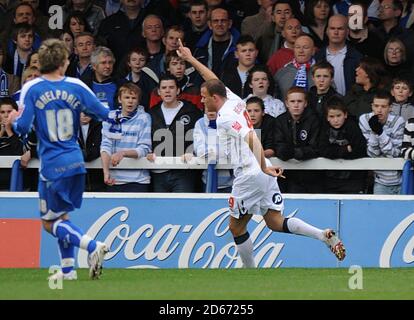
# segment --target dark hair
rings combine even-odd
[[[275,82],[273,77],[271,74],[271,73],[266,65],[254,65],[248,72],[248,73],[246,81],[247,84],[251,84],[253,75],[256,72],[262,72],[266,73],[269,83],[268,94],[272,96],[273,96],[275,87]]]
[[[329,110],[339,110],[345,113],[348,113],[348,109],[344,101],[341,97],[337,95],[334,95],[329,98],[328,99],[325,104],[325,111],[324,109],[325,114],[327,114]]]
[[[262,99],[256,96],[251,96],[253,97],[248,98],[246,102],[246,107],[248,104],[252,104],[255,103],[259,105],[263,113],[265,108],[264,101]]]
[[[201,88],[206,88],[208,93],[210,96],[215,95],[217,95],[224,98],[227,98],[227,94],[225,84],[224,86],[223,82],[218,79],[212,79],[205,82],[201,85]]]
[[[318,62],[311,67],[311,73],[313,77],[316,71],[316,70],[321,69],[328,69],[330,73],[332,78],[334,77],[334,68],[332,65],[332,64],[325,60],[322,60]]]
[[[384,79],[385,73],[386,73],[383,65],[381,61],[375,58],[371,57],[365,57],[361,58],[359,66],[366,72],[371,83],[372,87],[384,87],[380,85],[384,83]]]
[[[376,99],[387,99],[390,105],[392,102],[392,98],[391,94],[387,91],[383,89],[380,89],[376,91],[374,95],[373,100]]]
[[[12,39],[16,41],[17,41],[17,36],[22,33],[31,32],[32,32],[33,36],[34,36],[35,33],[34,28],[33,26],[25,22],[23,23],[19,23],[14,25],[12,29]]]
[[[245,34],[240,36],[236,43],[236,47],[238,45],[244,45],[248,43],[253,43],[256,47],[256,43],[255,41],[251,35],[250,35]]]
[[[173,80],[175,83],[178,89],[180,89],[179,83],[177,78],[173,75],[168,73],[163,73],[165,74],[161,74],[160,78],[159,76],[158,88],[160,88],[162,80],[163,81]]]
[[[13,98],[9,97],[4,97],[0,99],[0,108],[3,105],[10,105],[14,108],[13,109],[17,111],[18,110],[18,106],[16,102]]]
[[[16,16],[16,13],[18,8],[23,6],[30,7],[30,9],[31,9],[34,16],[35,16],[35,11],[31,4],[24,2],[19,2],[21,3],[17,4],[13,10],[13,18],[17,17]]]
[[[398,0],[394,0],[392,1],[393,9],[396,10],[401,10],[401,13],[402,15],[403,7],[402,1]],[[384,1],[383,0],[379,0],[380,4]]]
[[[392,83],[391,88],[392,88],[397,84],[402,83],[406,84],[411,92],[413,91],[413,85],[412,81],[408,78],[404,77],[395,77],[392,81]]]
[[[273,3],[272,8],[272,15],[274,12],[275,8],[277,4],[288,4],[292,11],[292,6],[289,0],[277,0]]]
[[[165,58],[165,69],[168,69],[169,67],[170,62],[174,59],[181,60],[185,62],[185,60],[179,56],[175,50],[168,52]]]
[[[333,7],[330,0],[310,0],[305,2],[305,8],[304,13],[307,19],[309,27],[310,26],[316,26],[315,16],[314,13],[314,9],[319,2],[325,2],[329,7],[329,13],[327,17],[327,21],[333,13]]]
[[[191,7],[194,6],[204,6],[204,8],[205,8],[207,12],[208,10],[208,3],[204,0],[191,0],[189,6],[190,11],[191,9]]]
[[[68,31],[70,31],[70,22],[72,18],[76,19],[77,21],[80,25],[84,25],[84,32],[91,32],[90,28],[84,13],[80,11],[74,11],[70,13],[66,19],[65,24],[64,22],[63,30]]]

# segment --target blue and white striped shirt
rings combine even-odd
[[[105,152],[110,155],[123,150],[135,150],[137,153],[139,158],[145,157],[150,152],[152,147],[151,136],[151,118],[149,114],[145,112],[143,106],[139,106],[136,115],[132,118],[126,121],[121,124],[122,135],[120,140],[110,138],[111,135],[109,131],[111,124],[107,122],[103,122],[102,135],[101,152]],[[111,177],[115,179],[115,184],[137,183],[146,184],[150,184],[150,175],[148,170],[140,169],[125,169],[121,170],[111,169],[110,172]]]

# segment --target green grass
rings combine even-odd
[[[48,285],[47,277],[49,272],[45,269],[0,269],[0,300],[11,299],[128,299],[182,300],[219,300],[224,299],[231,300],[258,299],[263,300],[286,299],[414,299],[414,268],[380,269],[367,268],[363,270],[363,290],[351,290],[348,286],[348,281],[352,275],[348,273],[348,269],[319,269],[282,268],[278,269],[166,269],[159,270],[147,269],[105,269],[101,279],[96,281],[89,280],[86,269],[78,270],[78,281],[64,281],[62,290],[51,290]]]

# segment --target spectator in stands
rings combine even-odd
[[[378,88],[384,88],[385,84],[388,80],[384,80],[385,74],[384,68],[380,61],[379,61],[374,58],[366,57],[361,59],[360,63],[355,72],[356,76],[356,83],[344,98],[346,104],[350,115],[353,115],[359,118],[361,114],[368,113],[372,110],[372,100],[377,89]]]
[[[311,69],[312,78],[315,85],[310,88],[308,95],[308,108],[310,108],[320,117],[321,123],[325,122],[326,118],[326,109],[325,109],[327,100],[331,97],[338,94],[334,88],[333,88],[334,70],[333,66],[329,62],[325,61],[321,61],[312,66]]]
[[[414,21],[414,1],[412,0],[401,0],[403,7],[402,13],[401,17],[399,21],[399,25],[403,27],[408,29],[413,25]]]
[[[22,86],[27,82],[36,78],[40,76],[40,69],[34,66],[29,66],[23,71],[21,81],[21,86]],[[9,96],[11,96],[16,102],[16,103],[19,102],[21,90],[19,90]]]
[[[414,118],[411,118],[406,121],[404,131],[402,146],[401,151],[401,156],[406,160],[414,160]]]
[[[252,93],[243,100],[247,101],[251,97],[256,96],[263,100],[264,104],[264,113],[269,115],[275,118],[286,111],[284,104],[281,100],[273,97],[274,89],[274,81],[267,67],[262,65],[255,65],[250,71],[247,78],[247,83],[252,89]]]
[[[164,28],[163,23],[160,17],[156,15],[150,14],[144,18],[143,22],[142,31],[142,35],[144,39],[143,47],[147,50],[148,54],[147,62],[149,62],[157,56],[162,55],[164,51],[163,43],[162,40],[164,36]]]
[[[192,83],[189,76],[185,74],[186,68],[186,61],[179,57],[176,51],[170,51],[166,57],[166,66],[167,72],[177,78],[180,90],[180,93],[178,97],[179,100],[185,100],[191,103],[196,106],[202,111],[204,107],[202,103],[201,104],[200,88]],[[150,103],[150,108],[151,108],[158,104],[162,100],[158,93],[158,89],[156,88],[151,92]]]
[[[21,3],[29,4],[33,9],[34,15],[34,22],[33,22],[35,29],[36,33],[37,31],[43,40],[44,39],[49,36],[50,32],[49,25],[49,16],[44,14],[39,8],[40,2],[40,0],[20,0],[20,4]]]
[[[23,154],[24,150],[23,148],[24,146],[23,142],[13,131],[10,123],[7,122],[8,117],[12,110],[18,110],[18,107],[16,103],[13,99],[5,97],[0,99],[0,155],[2,156],[6,155],[10,156],[14,155],[19,156]],[[0,190],[9,190],[11,173],[11,169],[0,169]]]
[[[122,108],[116,111],[119,113],[120,123],[115,123],[103,122],[101,153],[104,181],[107,186],[107,191],[112,192],[145,192],[149,191],[150,177],[148,170],[140,169],[121,169],[123,170],[109,169],[111,164],[114,168],[121,163],[124,158],[132,158],[137,159],[145,157],[151,150],[151,118],[144,110],[143,106],[138,105],[141,93],[140,89],[134,84],[130,83],[126,83],[119,88],[119,95],[118,100]]]
[[[391,158],[400,156],[404,132],[405,122],[403,118],[395,114],[391,113],[391,103],[392,99],[390,95],[387,91],[380,90],[375,93],[372,104],[372,112],[360,115],[359,124],[362,132],[367,142],[367,153],[369,157],[386,157]],[[401,185],[401,171],[375,171],[374,194],[399,194]]]
[[[15,49],[11,52],[9,52],[4,68],[7,72],[15,75],[21,77],[23,71],[27,64],[28,57],[33,50],[34,31],[32,26],[26,23],[22,23],[20,24],[16,24],[12,30],[11,38],[15,44]]]
[[[234,93],[240,97],[244,98],[251,93],[251,88],[246,81],[248,76],[249,71],[254,67],[258,53],[255,43],[252,37],[248,35],[243,35],[236,41],[236,47],[235,56],[237,60],[237,64],[230,64],[223,68],[223,73],[221,79],[226,86]]]
[[[188,132],[193,129],[197,120],[203,116],[202,112],[198,108],[186,101],[181,101],[177,99],[180,91],[177,79],[171,75],[164,75],[160,78],[158,94],[162,97],[162,101],[150,110],[152,121],[152,153],[146,157],[151,161],[155,161],[156,156],[171,157],[180,157],[186,153],[192,153],[192,142],[188,138]],[[152,170],[152,184],[154,192],[195,192],[196,172],[189,170],[181,170]]]
[[[194,145],[194,152],[195,156],[208,161],[217,161],[226,164],[230,161],[222,148],[219,148],[219,146],[216,124],[217,112],[210,112],[205,109],[204,117],[199,119],[195,124],[193,135]],[[228,169],[217,170],[217,193],[230,193],[234,177],[232,171]],[[203,182],[202,190],[206,190],[207,178],[207,170],[204,170],[202,174],[202,184]],[[185,160],[188,161],[192,159],[192,154],[185,154]]]
[[[311,0],[306,2],[305,7],[305,15],[308,20],[308,25],[309,33],[312,37],[317,48],[322,48],[328,44],[328,40],[326,36],[326,31],[328,24],[328,18],[333,14],[332,6],[329,0]]]
[[[138,86],[141,90],[142,95],[141,99],[140,104],[143,105],[146,111],[149,110],[150,95],[153,90],[157,87],[158,81],[158,77],[152,70],[145,66],[148,60],[148,54],[146,50],[138,47],[138,48],[133,49],[128,53],[126,61],[126,80],[132,82]]]
[[[411,62],[407,58],[407,51],[405,46],[403,42],[397,38],[390,38],[385,47],[383,56],[385,63],[385,69],[391,79],[398,77],[402,77],[411,78],[414,76],[412,72],[411,66]]]
[[[58,38],[64,42],[70,54],[69,56],[69,60],[72,61],[72,60],[75,56],[74,51],[74,37],[72,33],[68,31],[63,31],[59,34]]]
[[[327,120],[323,122],[319,140],[319,144],[320,156],[330,159],[353,159],[362,158],[366,156],[367,143],[356,120],[352,117],[348,117],[348,112],[342,98],[338,96],[333,96],[327,100],[325,116]],[[328,193],[345,194],[353,194],[364,193],[366,182],[366,172],[358,170],[328,170],[324,172],[324,192]]]
[[[346,44],[346,39],[348,35],[348,18],[341,15],[334,15],[329,18],[327,33],[329,44],[316,53],[315,58],[317,61],[326,60],[334,66],[335,73],[334,74],[334,81],[337,92],[344,96],[350,89],[355,82],[355,70],[357,67],[362,56],[362,54],[352,47]]]
[[[75,11],[81,12],[84,16],[88,24],[89,29],[92,33],[96,35],[101,22],[105,17],[104,10],[100,7],[94,4],[92,0],[68,0],[63,7],[63,13],[64,17],[63,18],[65,22],[69,15]]]
[[[366,1],[352,1],[353,7],[349,7],[348,18],[349,16],[348,23],[349,32],[347,40],[350,45],[351,45],[358,51],[365,56],[374,57],[382,61],[383,57],[382,51],[384,51],[385,43],[383,39],[368,25],[369,22],[368,17],[367,6]],[[354,23],[354,19],[352,17],[357,14],[357,10],[355,10],[355,7],[359,9],[363,14],[361,27]]]
[[[95,39],[91,33],[82,33],[75,36],[74,47],[74,51],[78,58],[72,60],[66,72],[66,75],[69,76],[80,78],[84,76],[90,77],[93,71],[91,64],[91,57],[92,53],[95,49]]]
[[[414,54],[414,32],[410,30],[404,28],[399,25],[399,20],[402,14],[403,7],[400,0],[380,0],[380,4],[378,13],[378,17],[380,21],[380,25],[375,30],[385,43],[392,37],[396,37],[400,39],[405,45],[407,49],[407,56],[412,57]]]
[[[100,149],[102,137],[102,123],[94,119],[81,111],[80,120],[80,127],[78,141],[81,150],[83,154],[84,161],[89,162],[94,160],[100,157]],[[85,189],[90,192],[103,191],[105,190],[105,186],[103,182],[103,175],[102,170],[87,169],[86,182]]]
[[[307,108],[306,91],[300,87],[291,87],[286,94],[285,104],[288,111],[282,114],[275,119],[274,133],[276,158],[277,157],[284,161],[292,159],[305,160],[315,158],[319,156],[318,143],[320,128],[320,122],[318,116],[309,108]],[[322,191],[321,176],[319,172],[308,170],[304,172],[299,170],[287,170],[284,172],[287,179],[282,181],[277,181],[284,184],[282,192],[297,193],[319,193]]]
[[[27,67],[25,68],[31,67],[35,67],[40,70],[40,66],[38,53],[37,51],[32,51],[28,57],[27,62]]]
[[[169,52],[178,50],[178,39],[184,39],[184,31],[181,26],[175,25],[168,28],[167,29],[164,36],[162,40],[165,48],[163,54],[158,55],[153,58],[148,65],[148,66],[159,78],[161,74],[166,73],[166,57]]]
[[[35,24],[36,20],[34,8],[30,4],[26,3],[18,3],[12,11],[12,16],[8,19],[6,27],[0,37],[3,41],[7,41],[7,48],[8,54],[13,54],[16,48],[16,44],[10,36],[17,25],[19,25],[23,23],[32,26],[33,30],[34,37],[33,42],[33,50],[37,50],[39,47],[43,38],[47,37],[49,29],[47,24],[44,29],[43,27],[42,33]]]
[[[143,8],[144,0],[120,0],[121,4],[121,9],[114,14],[104,19],[99,26],[98,35],[106,41],[106,46],[109,47],[114,54],[116,61],[121,61],[131,49],[139,46],[143,42],[142,33],[142,24],[143,20],[147,14]]]
[[[257,135],[260,139],[264,151],[264,155],[266,158],[275,157],[274,142],[274,122],[275,118],[267,114],[265,114],[264,109],[265,108],[263,100],[260,97],[253,96],[246,100],[246,109]]]
[[[282,31],[282,35],[285,40],[283,46],[274,53],[272,55],[267,62],[267,66],[268,66],[273,77],[277,71],[283,67],[288,63],[293,60],[294,56],[294,44],[296,40],[302,33],[302,27],[298,19],[294,18],[289,18],[286,22]]]
[[[81,77],[81,79],[95,94],[100,101],[110,109],[118,109],[118,100],[116,95],[120,82],[113,77],[113,69],[115,62],[115,58],[111,50],[106,47],[99,46],[91,53],[91,65],[93,70],[93,74],[86,74]]]
[[[235,59],[234,52],[236,49],[236,44],[240,34],[235,28],[232,28],[232,21],[227,10],[220,8],[211,10],[208,24],[210,30],[206,31],[197,43],[196,48],[194,52],[194,56],[205,65],[218,75],[222,75],[223,70],[223,66],[233,63]]]
[[[276,96],[284,101],[287,91],[293,86],[303,87],[306,91],[314,84],[312,79],[310,70],[315,61],[313,57],[315,50],[313,39],[308,35],[302,35],[297,38],[294,47],[294,59],[277,72],[274,77],[276,85]]]
[[[194,51],[196,45],[199,40],[204,33],[204,32],[208,30],[208,6],[205,0],[195,0],[190,2],[188,17],[184,23],[184,28],[185,36],[184,41],[189,48]]]
[[[1,45],[0,46],[0,98],[7,97],[12,95],[19,90],[20,86],[20,81],[18,77],[7,72],[3,69],[3,66],[6,60],[6,56],[5,51]]]
[[[408,101],[413,96],[413,85],[410,79],[399,77],[393,79],[391,89],[391,94],[394,98],[392,104],[392,112],[397,115],[401,116],[406,121],[414,117],[414,105]]]
[[[256,0],[260,6],[259,12],[256,14],[251,16],[247,16],[242,22],[241,27],[241,34],[248,35],[252,36],[256,42],[272,24],[272,10],[273,0]]]
[[[91,29],[90,29],[87,21],[83,13],[79,11],[72,11],[67,17],[64,24],[63,29],[64,30],[68,32],[71,32],[74,36],[75,37],[79,34],[86,32],[91,32]]]
[[[273,23],[269,26],[266,29],[261,36],[257,39],[257,47],[259,51],[259,59],[261,63],[266,63],[269,59],[278,49],[282,47],[283,42],[282,31],[287,20],[293,17],[290,1],[284,0],[277,0],[272,7],[272,19]]]

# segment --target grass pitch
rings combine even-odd
[[[56,299],[60,300],[69,299],[86,300],[90,299],[185,300],[247,300],[304,299],[414,299],[414,268],[379,269],[369,268],[363,269],[363,289],[350,290],[348,284],[353,274],[348,274],[348,269],[324,269],[281,268],[277,269],[166,269],[159,270],[147,269],[105,269],[101,279],[96,281],[89,280],[86,268],[78,271],[78,281],[64,281],[62,290],[50,290],[47,278],[49,272],[45,269],[0,269],[0,300],[17,299]]]

